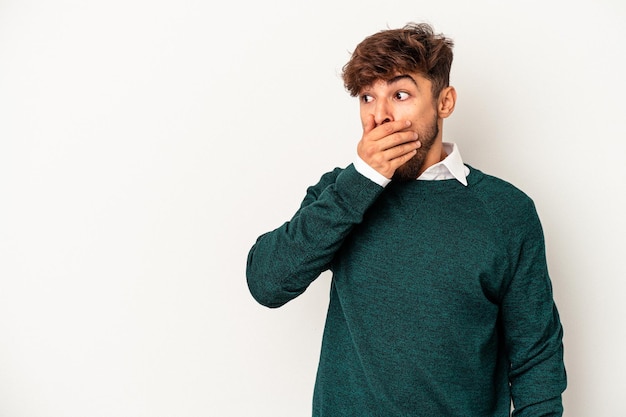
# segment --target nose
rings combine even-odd
[[[385,100],[377,100],[376,105],[374,112],[374,119],[377,126],[385,123],[393,121],[393,117],[389,103]]]

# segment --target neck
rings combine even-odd
[[[419,172],[419,176],[427,169],[431,166],[441,161],[447,157],[447,153],[445,151],[443,147],[442,138],[440,134],[436,139],[429,151]]]

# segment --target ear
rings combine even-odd
[[[455,107],[457,96],[456,91],[452,85],[443,89],[440,94],[438,102],[438,117],[443,119],[449,117],[453,112]]]

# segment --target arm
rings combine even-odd
[[[246,275],[249,289],[254,298],[261,304],[270,307],[280,307],[305,291],[309,284],[328,268],[335,254],[350,231],[362,221],[365,212],[381,193],[384,185],[371,177],[371,172],[358,172],[353,164],[344,170],[336,170],[325,175],[316,186],[310,187],[300,208],[291,220],[272,232],[266,233],[259,238],[248,254]],[[371,116],[364,122],[363,135],[357,148],[360,159],[385,179],[391,178],[396,169],[414,155],[420,144],[415,133],[406,129],[412,125],[407,121],[394,121],[377,126]]]
[[[547,269],[543,232],[534,206],[531,201],[519,229],[525,231],[522,236],[518,236],[517,262],[502,301],[502,319],[504,328],[506,347],[511,365],[509,375],[514,406],[513,417],[555,417],[562,416],[563,411],[561,395],[566,387],[566,375],[563,359],[562,328],[556,306],[553,300],[552,288]]]
[[[279,307],[304,292],[310,283],[328,268],[335,254],[353,227],[361,222],[365,212],[384,189],[360,174],[351,165],[344,170],[336,170],[323,176],[317,185],[309,188],[301,207],[291,220],[273,231],[262,235],[250,250],[247,263],[247,280],[249,289],[254,298],[263,305],[270,307]]]

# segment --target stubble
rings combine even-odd
[[[408,161],[397,169],[391,179],[398,181],[407,181],[416,180],[425,161],[427,156],[439,133],[438,120],[436,115],[431,124],[417,133],[422,146],[417,149],[417,153]]]

